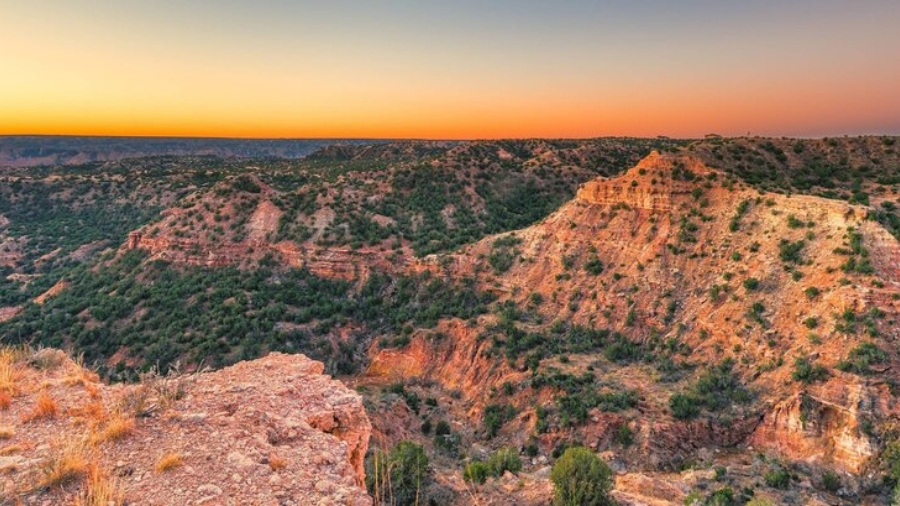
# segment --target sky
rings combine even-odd
[[[900,0],[625,0],[619,1],[453,0],[330,0],[315,2],[300,0],[0,0],[0,134],[140,135],[237,137],[473,138],[639,136],[696,137],[711,133],[724,135],[815,136],[900,133]]]

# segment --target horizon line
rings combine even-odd
[[[714,138],[729,139],[750,139],[754,138],[775,139],[819,140],[834,138],[899,137],[900,132],[887,134],[881,133],[824,135],[755,135],[749,133],[745,135],[726,135],[711,133],[700,136],[679,137],[660,134],[652,136],[628,135],[608,135],[561,137],[553,136],[472,137],[468,138],[418,137],[342,137],[338,136],[284,137],[255,137],[202,135],[198,136],[182,135],[146,135],[102,134],[38,134],[28,133],[0,134],[0,138],[74,138],[97,139],[135,139],[158,140],[170,139],[193,140],[269,141],[371,141],[392,142],[401,141],[424,142],[474,142],[497,141],[550,140],[632,139],[664,139],[689,141]]]

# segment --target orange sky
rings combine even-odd
[[[114,3],[97,0],[15,2],[0,0],[0,10],[8,21],[0,32],[0,134],[157,135],[169,136],[441,138],[639,136],[700,136],[705,134],[818,135],[900,132],[900,38],[897,2],[800,1],[793,8],[762,0],[756,7],[726,8],[710,1],[694,0],[677,9],[664,2],[637,2],[638,7],[618,7],[578,1],[548,7],[543,3],[499,1],[489,7],[465,0],[452,7],[393,1],[374,5],[337,2],[330,6],[273,0],[252,3],[229,0],[210,8],[197,2]]]

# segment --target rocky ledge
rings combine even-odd
[[[54,349],[34,354],[5,350],[0,358],[14,373],[0,388],[6,399],[0,418],[0,497],[17,498],[26,504],[70,504],[75,498],[110,499],[112,504],[177,505],[371,505],[364,487],[363,461],[372,429],[359,395],[323,374],[323,365],[300,355],[273,354],[214,372],[168,376],[147,376],[137,385],[107,385]]]

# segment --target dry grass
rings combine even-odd
[[[83,355],[74,358],[69,367],[67,368],[66,375],[63,379],[63,383],[69,386],[79,385],[86,386],[99,381],[99,375],[94,371],[88,368],[84,363]]]
[[[144,384],[138,384],[125,392],[116,404],[115,409],[123,412],[128,413],[132,416],[139,417],[147,416],[153,412],[154,408],[150,402],[150,388]]]
[[[287,465],[287,460],[271,452],[268,457],[268,464],[272,471],[278,471],[285,468]]]
[[[94,434],[91,442],[95,444],[103,442],[115,442],[123,439],[129,435],[134,431],[135,423],[135,419],[120,412],[115,412],[109,418],[104,428]]]
[[[120,506],[125,504],[124,497],[124,491],[122,486],[118,479],[112,477],[98,466],[92,465],[89,470],[85,487],[81,493],[75,500],[74,506]]]
[[[34,407],[30,413],[24,415],[23,420],[25,422],[40,419],[55,418],[59,413],[59,408],[55,400],[46,392],[41,392],[37,397]]]
[[[7,427],[3,426],[5,427],[0,427],[0,440],[4,440],[11,439],[15,434],[15,430],[11,427]]]
[[[180,365],[177,361],[165,375],[160,374],[158,370],[154,368],[147,372],[140,375],[140,383],[148,386],[151,391],[155,394],[156,400],[162,410],[168,409],[178,400],[182,399],[186,394],[189,387],[196,380],[196,374],[182,372]]]
[[[68,410],[67,414],[71,416],[76,422],[86,422],[93,427],[99,426],[107,420],[109,416],[107,409],[104,403],[100,401],[95,400],[83,405]]]
[[[87,476],[90,469],[87,440],[83,437],[74,437],[70,436],[56,443],[53,454],[44,463],[41,470],[42,476],[39,482],[39,487],[46,488],[64,485],[82,479]]]
[[[22,372],[17,362],[18,354],[14,348],[8,347],[0,348],[0,392],[10,397],[16,394],[18,390],[18,381],[21,376]]]
[[[180,467],[183,463],[183,458],[180,453],[170,452],[162,456],[155,466],[155,471],[158,473],[166,472],[175,468]]]
[[[12,402],[12,398],[10,394],[4,391],[0,391],[0,410],[5,410],[10,407]]]

